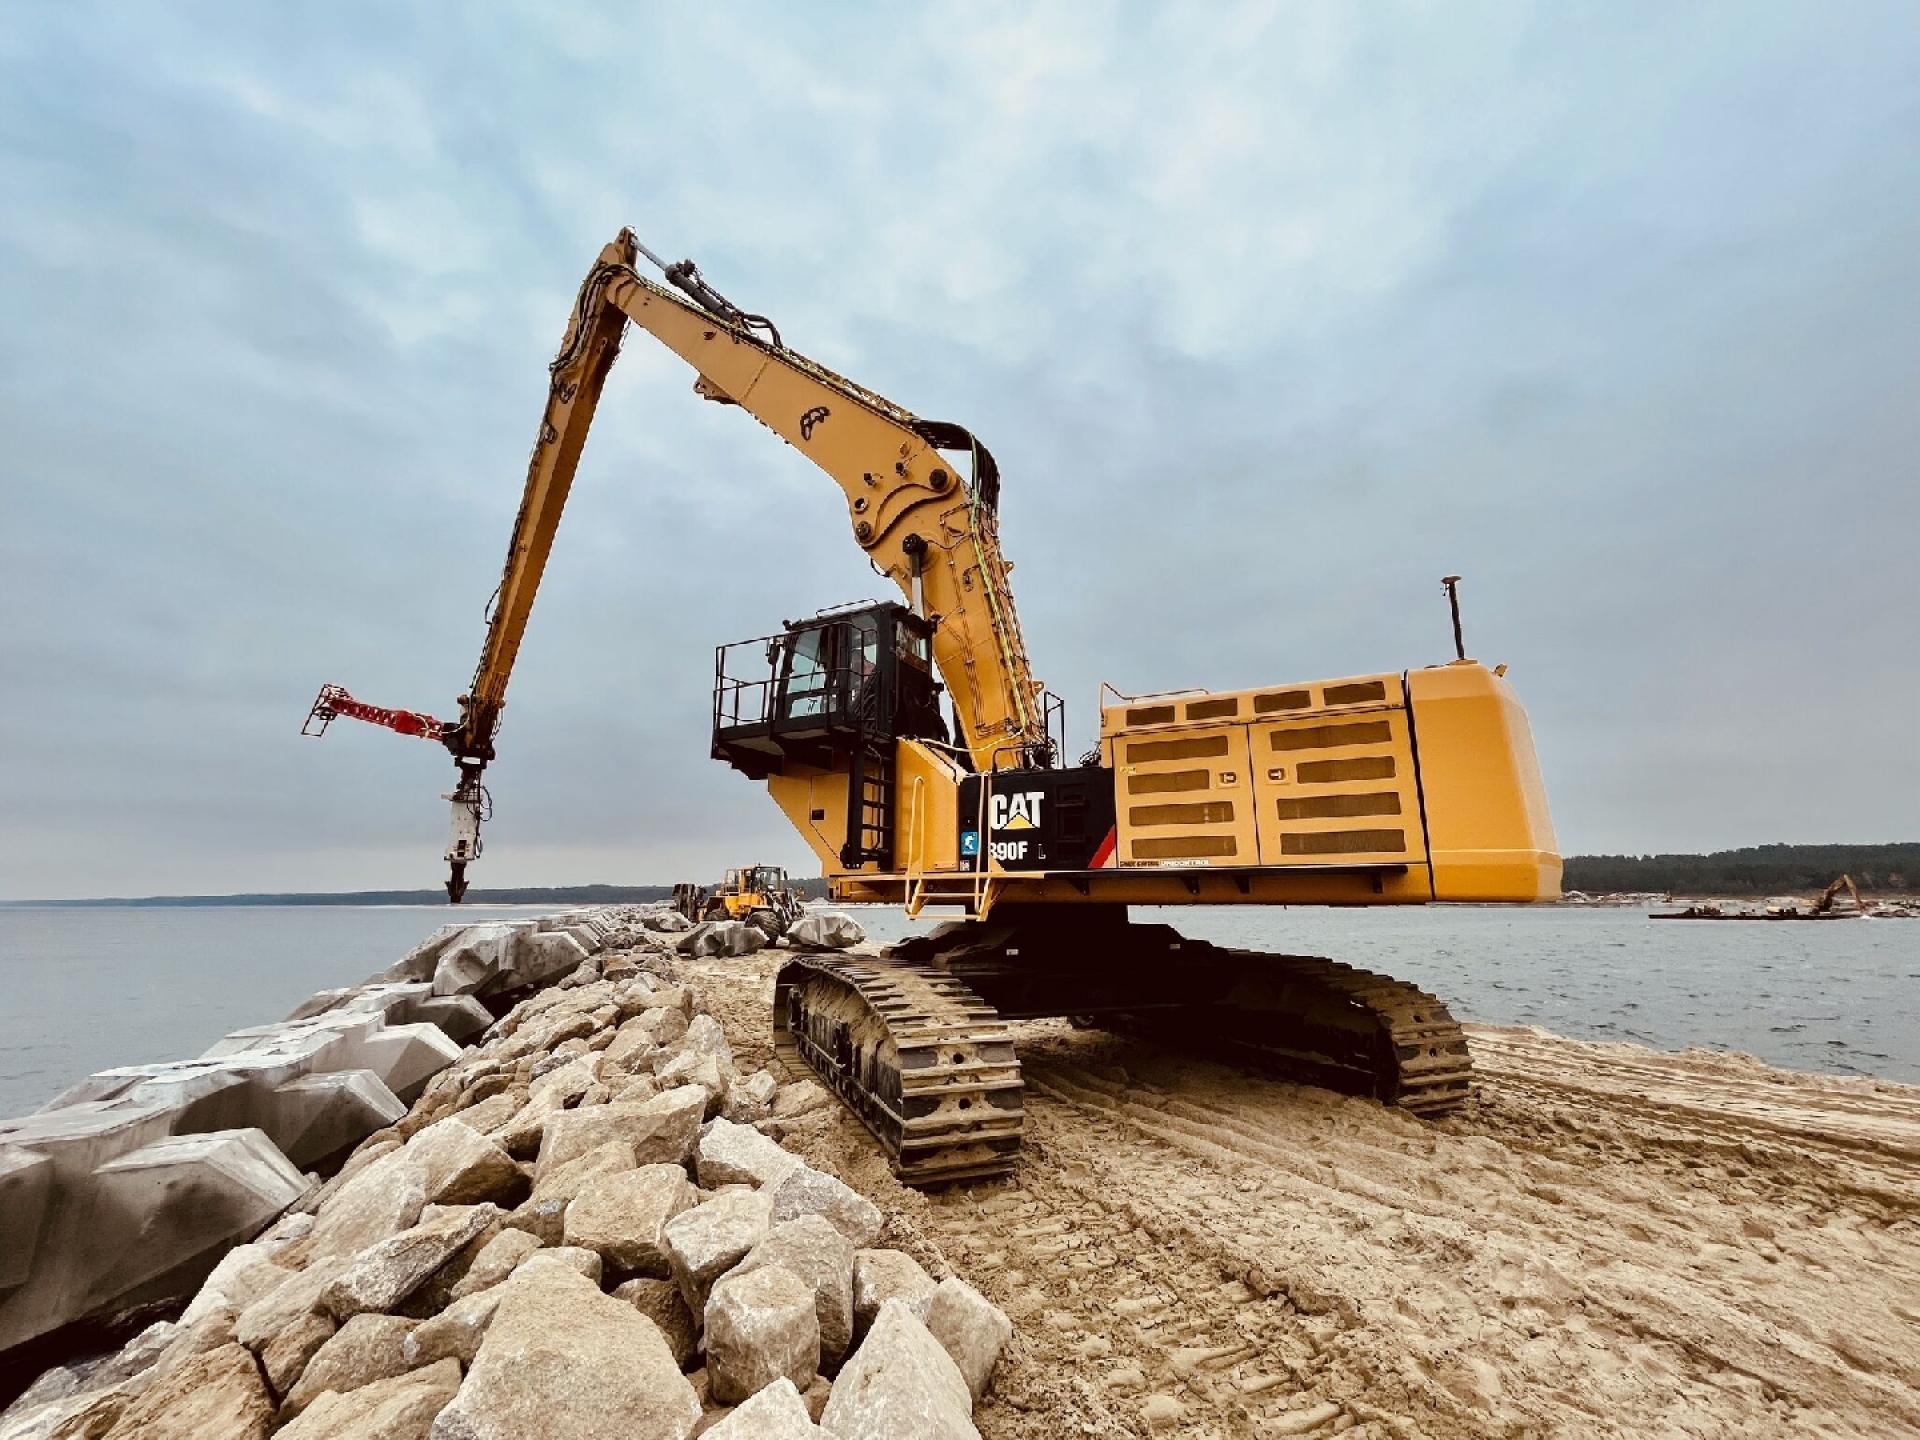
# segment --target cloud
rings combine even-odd
[[[580,273],[621,223],[778,321],[791,342],[918,411],[975,426],[1006,472],[1003,531],[1034,659],[1087,739],[1097,686],[1244,685],[1428,663],[1449,652],[1439,574],[1462,571],[1470,643],[1511,664],[1532,716],[1565,849],[1674,849],[1779,839],[1912,839],[1920,760],[1911,742],[1920,361],[1920,54],[1901,7],[1866,4],[1828,15],[1736,8],[1226,5],[1196,11],[1092,4],[851,11],[744,5],[654,24],[616,7],[531,5],[465,10],[42,7],[15,17],[0,45],[0,435],[0,896],[432,883],[450,767],[434,748],[344,726],[319,747],[293,735],[318,683],[444,713],[471,671],[553,351]],[[828,483],[736,411],[694,401],[681,366],[635,336],[608,388],[512,688],[483,883],[682,878],[755,856],[799,866],[804,852],[759,789],[704,759],[712,646],[874,589]]]

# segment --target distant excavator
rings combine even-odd
[[[1864,913],[1865,907],[1857,887],[1849,874],[1843,874],[1828,884],[1810,908],[1813,914],[1826,914],[1833,911],[1838,897],[1843,890],[1850,896],[1853,910],[1857,913]]]
[[[1457,655],[1445,664],[1325,680],[1128,696],[1103,687],[1098,743],[1078,764],[1062,764],[1064,706],[1032,676],[997,532],[1001,474],[988,448],[962,425],[925,420],[787,347],[772,321],[732,305],[687,260],[668,265],[622,230],[583,280],[557,357],[480,663],[454,722],[433,733],[456,759],[448,895],[459,900],[487,806],[483,787],[509,675],[604,382],[629,324],[649,334],[693,367],[697,395],[743,409],[835,481],[857,549],[903,596],[826,611],[716,652],[711,753],[766,787],[818,858],[835,899],[958,908],[967,916],[878,956],[796,956],[777,975],[773,1027],[782,1059],[811,1069],[865,1121],[905,1180],[922,1183],[1001,1173],[1016,1161],[1022,1128],[1022,1082],[1007,1019],[1050,1016],[1227,1049],[1307,1080],[1376,1096],[1421,1115],[1445,1114],[1469,1096],[1471,1068],[1463,1035],[1441,1001],[1412,985],[1322,958],[1231,950],[1128,919],[1127,906],[1541,902],[1558,896],[1561,868],[1526,718],[1503,673],[1465,657],[1455,576],[1446,577]],[[1181,522],[1176,488],[1153,525],[1170,534]],[[643,258],[664,272],[664,287],[638,272]]]

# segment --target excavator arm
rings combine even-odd
[[[993,769],[997,756],[1039,757],[1048,745],[1039,684],[1032,676],[997,535],[998,472],[990,452],[958,424],[925,421],[785,346],[771,322],[736,308],[707,283],[690,260],[667,265],[623,229],[583,279],[558,355],[551,364],[548,394],[479,660],[458,716],[439,736],[457,763],[458,781],[451,796],[448,895],[456,904],[466,889],[465,866],[480,853],[479,828],[489,805],[481,777],[492,758],[509,680],[595,410],[629,323],[650,334],[695,369],[695,391],[710,400],[739,406],[833,477],[844,495],[852,536],[874,565],[897,584],[918,613],[935,621],[933,653],[976,768]],[[671,289],[638,273],[642,257],[660,267]],[[945,451],[968,456],[970,477],[962,482]]]

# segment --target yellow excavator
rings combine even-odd
[[[819,860],[835,899],[957,909],[965,916],[877,955],[796,955],[777,975],[772,1028],[783,1060],[810,1069],[859,1115],[910,1183],[1003,1173],[1020,1150],[1023,1086],[1008,1019],[1054,1017],[1223,1050],[1429,1116],[1456,1109],[1471,1091],[1468,1047],[1442,1002],[1409,984],[1323,958],[1233,950],[1128,919],[1128,906],[1527,903],[1556,898],[1562,871],[1526,718],[1503,673],[1465,657],[1454,576],[1444,582],[1453,607],[1455,658],[1445,664],[1232,690],[1101,696],[1097,745],[1075,765],[1063,762],[1064,707],[1031,673],[997,530],[1001,478],[991,452],[966,427],[923,419],[789,348],[769,319],[734,307],[688,260],[668,265],[623,230],[584,277],[557,357],[483,654],[456,721],[429,731],[456,759],[449,898],[459,899],[487,800],[482,785],[512,665],[602,388],[629,325],[646,332],[691,365],[700,397],[742,408],[836,482],[856,547],[902,596],[829,610],[715,652],[711,754],[765,786]]]

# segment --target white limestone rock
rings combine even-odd
[[[521,1262],[541,1248],[541,1241],[536,1237],[519,1229],[504,1229],[484,1243],[463,1277],[451,1287],[450,1299],[459,1299],[497,1284],[508,1277]]]
[[[778,1264],[725,1276],[715,1284],[705,1310],[707,1367],[712,1398],[723,1403],[742,1401],[782,1376],[801,1388],[811,1384],[818,1369],[820,1338],[812,1285]]]
[[[323,1306],[341,1321],[367,1311],[391,1311],[462,1248],[503,1215],[501,1211],[491,1203],[426,1212],[419,1224],[361,1251],[321,1295]]]
[[[694,1156],[698,1181],[703,1188],[715,1189],[724,1184],[743,1183],[760,1187],[778,1179],[803,1162],[751,1126],[737,1124],[722,1118],[710,1121],[702,1128]]]
[[[350,1255],[415,1225],[427,1201],[428,1175],[423,1167],[413,1162],[405,1151],[396,1148],[367,1165],[321,1205],[310,1240],[310,1253],[316,1256]]]
[[[836,1226],[857,1248],[871,1246],[880,1233],[883,1221],[878,1208],[834,1176],[805,1165],[798,1165],[769,1184],[773,1206],[773,1218],[776,1223],[806,1214],[820,1214]]]
[[[883,1304],[867,1335],[835,1381],[821,1417],[822,1427],[839,1440],[980,1440],[971,1418],[972,1398],[962,1373],[924,1325],[902,1301],[890,1300]]]
[[[503,1148],[473,1129],[458,1117],[447,1117],[417,1132],[407,1143],[403,1154],[425,1172],[427,1203],[446,1205],[471,1205],[486,1201],[504,1201],[525,1182],[518,1166]]]
[[[657,1328],[631,1305],[601,1293],[590,1281],[540,1260],[532,1260],[508,1284],[457,1396],[435,1419],[431,1440],[621,1440],[642,1435],[654,1440],[686,1440],[701,1415],[701,1404]]]
[[[985,1391],[1005,1342],[1011,1337],[1013,1326],[1007,1315],[962,1279],[951,1277],[939,1282],[927,1304],[925,1318],[926,1327],[954,1361],[963,1376],[976,1404]]]
[[[707,1297],[714,1282],[747,1255],[771,1230],[771,1201],[763,1191],[736,1190],[723,1193],[675,1216],[663,1229],[663,1240],[673,1277],[689,1307],[695,1314],[704,1314]]]
[[[808,1215],[778,1224],[731,1272],[732,1276],[775,1265],[785,1268],[813,1287],[820,1338],[820,1369],[830,1374],[837,1370],[851,1344],[853,1325],[853,1276],[856,1251],[850,1242],[823,1216]]]
[[[685,1164],[695,1144],[707,1101],[707,1093],[695,1086],[672,1089],[638,1105],[605,1105],[560,1112],[548,1117],[535,1167],[536,1185],[559,1165],[611,1141],[621,1141],[634,1148],[636,1163]]]
[[[317,1396],[301,1415],[276,1432],[276,1440],[428,1440],[435,1419],[457,1393],[462,1379],[458,1361],[445,1359],[428,1366],[372,1382],[347,1392],[328,1391]]]
[[[662,1277],[672,1274],[662,1235],[667,1224],[694,1204],[697,1196],[684,1171],[678,1165],[658,1164],[597,1177],[587,1182],[565,1212],[563,1233],[566,1244],[597,1251],[612,1269],[628,1274]]]
[[[670,1280],[637,1277],[622,1284],[612,1291],[614,1297],[627,1301],[659,1327],[682,1370],[688,1369],[696,1361],[700,1327],[700,1323],[688,1308],[676,1284]]]
[[[419,1368],[451,1357],[464,1366],[471,1364],[504,1291],[504,1286],[497,1285],[454,1300],[438,1314],[419,1323],[403,1340],[403,1353],[410,1368]]]
[[[865,1333],[886,1300],[901,1300],[919,1318],[924,1320],[927,1308],[937,1287],[935,1281],[912,1256],[896,1249],[859,1249],[855,1257],[853,1284],[856,1340]]]
[[[703,1433],[702,1440],[826,1440],[827,1434],[813,1423],[804,1399],[789,1379],[783,1377],[763,1388]]]
[[[368,1313],[350,1318],[315,1352],[284,1399],[278,1416],[282,1423],[298,1415],[325,1391],[344,1392],[403,1373],[412,1367],[405,1355],[404,1343],[418,1323],[403,1317]]]
[[[113,1437],[137,1437],[141,1440],[203,1440],[212,1436],[249,1440],[266,1436],[273,1417],[273,1405],[253,1356],[235,1343],[206,1352],[153,1385],[120,1416],[110,1433]]]

